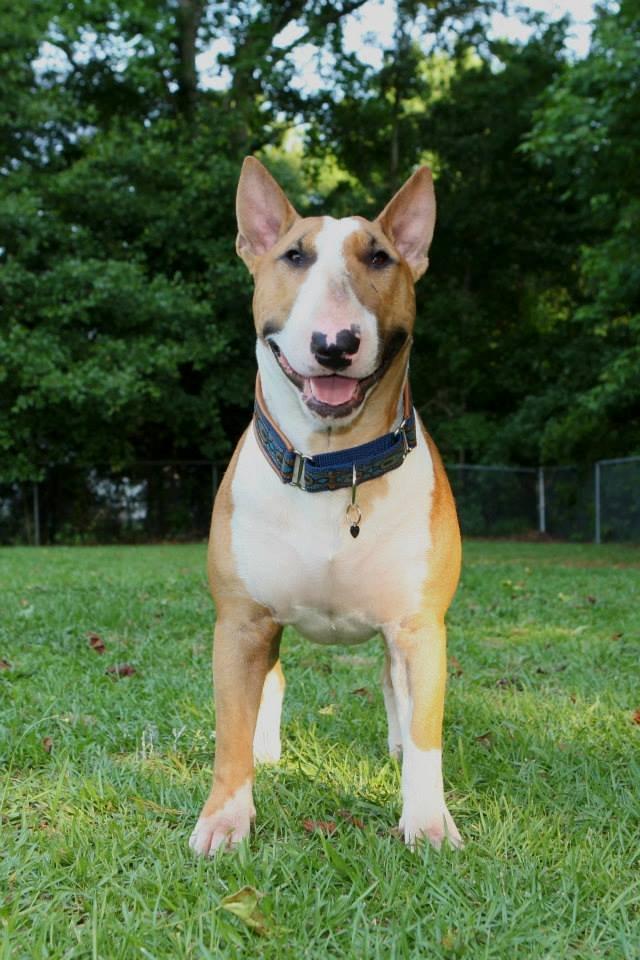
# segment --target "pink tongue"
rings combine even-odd
[[[337,406],[349,402],[354,396],[356,392],[358,384],[357,379],[335,376],[325,376],[323,377],[313,377],[309,379],[310,389],[314,398],[329,405]]]

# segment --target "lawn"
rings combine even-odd
[[[347,648],[316,648],[288,630],[282,649],[287,681],[282,764],[257,771],[257,824],[251,839],[236,852],[205,861],[194,859],[186,843],[209,785],[214,723],[211,699],[210,640],[213,612],[204,577],[204,546],[23,549],[0,550],[0,755],[1,763],[0,958],[337,958],[550,958],[640,958],[640,714],[640,618],[640,550],[634,548],[468,542],[461,586],[449,618],[450,677],[446,711],[445,776],[449,806],[467,842],[464,851],[406,850],[393,831],[399,815],[399,769],[386,755],[384,709],[378,680],[382,656],[380,642]]]

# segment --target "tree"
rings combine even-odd
[[[581,224],[581,242],[577,256],[578,294],[560,354],[559,374],[542,441],[543,454],[549,458],[561,456],[593,457],[614,456],[640,450],[640,192],[640,172],[636,161],[640,148],[640,6],[636,0],[625,0],[618,6],[602,6],[598,12],[590,56],[570,66],[548,90],[525,148],[538,165],[555,179],[556,189],[577,206]]]
[[[314,147],[333,152],[355,180],[372,184],[371,196],[363,196],[343,182],[336,187],[341,211],[355,208],[374,216],[385,200],[396,176],[387,146],[399,139],[402,177],[421,161],[434,168],[439,211],[429,273],[420,285],[412,374],[415,399],[449,458],[499,460],[537,463],[540,451],[535,431],[522,432],[512,416],[538,387],[541,369],[547,361],[546,338],[552,313],[560,315],[572,298],[571,268],[578,234],[572,203],[564,202],[549,172],[536,167],[520,149],[545,90],[563,68],[564,24],[539,23],[530,41],[523,45],[477,39],[474,20],[468,33],[446,53],[425,54],[415,41],[405,48],[401,65],[390,51],[381,71],[372,78],[348,66],[356,81],[328,114],[315,138]]]
[[[243,150],[280,141],[276,110],[264,98],[288,87],[287,50],[273,45],[277,34],[295,17],[305,26],[308,38],[335,24],[364,0],[248,4],[220,7],[198,0],[135,1],[87,0],[71,5],[47,0],[33,17],[26,2],[0,14],[2,66],[0,221],[3,225],[0,241],[0,468],[7,477],[38,477],[52,464],[74,461],[113,463],[133,458],[225,457],[250,408],[254,373],[250,289],[234,254],[233,194]],[[225,63],[232,76],[227,90],[216,92],[197,87],[196,53],[222,33],[230,38],[232,50]]]

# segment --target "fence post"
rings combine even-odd
[[[601,479],[600,474],[600,462],[596,462],[594,466],[594,488],[595,510],[595,543],[599,545],[601,542],[601,514],[600,491],[600,483]]]
[[[545,492],[544,471],[544,467],[538,467],[538,525],[539,533],[543,534],[546,533],[546,509]]]
[[[39,492],[39,486],[37,482],[33,484],[33,513],[34,535],[34,546],[40,546],[41,541],[40,532],[40,515]]]

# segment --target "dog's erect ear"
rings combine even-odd
[[[386,206],[376,221],[394,244],[397,250],[410,266],[414,280],[418,279],[428,267],[428,252],[434,231],[436,212],[436,204],[432,176],[428,167],[424,166],[416,171]]]
[[[238,186],[236,204],[238,231],[236,250],[251,272],[253,272],[255,260],[268,251],[289,228],[299,216],[278,184],[262,164],[255,157],[247,157],[243,164]]]

